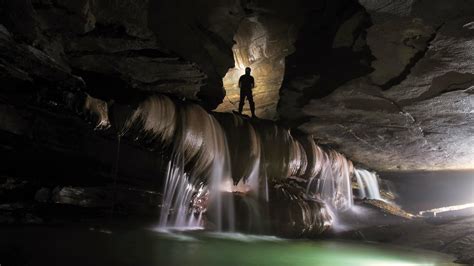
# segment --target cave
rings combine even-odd
[[[0,266],[9,265],[474,265],[474,0],[200,0],[0,0]]]

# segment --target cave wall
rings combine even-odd
[[[234,54],[235,67],[229,70],[224,78],[224,86],[226,90],[226,96],[223,103],[218,107],[217,111],[229,111],[238,109],[239,98],[238,77],[243,74],[246,66],[253,68],[252,74],[256,79],[256,87],[254,91],[257,112],[257,116],[270,119],[280,119],[280,114],[284,122],[290,122],[288,118],[291,114],[291,105],[286,105],[287,97],[280,99],[279,95],[284,76],[301,76],[308,75],[310,79],[318,78],[317,71],[324,71],[326,75],[323,87],[329,87],[328,91],[345,80],[352,78],[368,71],[370,58],[366,58],[367,49],[364,42],[363,30],[371,21],[362,7],[352,0],[332,1],[310,1],[306,0],[292,1],[272,1],[260,0],[247,3],[247,16],[241,23],[234,37],[235,44],[233,48]],[[280,113],[276,110],[279,102],[284,107]],[[286,84],[281,91],[287,96],[290,92],[285,89]],[[249,114],[249,108],[247,104],[243,112]],[[334,47],[335,52],[327,51]]]
[[[296,52],[287,58],[285,76],[281,90],[278,111],[283,121],[313,135],[321,142],[337,147],[352,159],[379,170],[417,170],[472,169],[474,158],[472,125],[474,124],[473,63],[474,32],[473,27],[474,1],[370,1],[360,0],[361,6],[350,9],[348,4],[336,10],[339,19],[330,23],[329,27],[335,27],[331,32],[323,23],[307,23],[297,37]],[[319,48],[308,54],[310,46]],[[316,46],[322,40],[327,43]]]
[[[117,1],[103,0],[96,1],[88,0],[73,1],[65,0],[32,0],[10,1],[4,0],[0,2],[1,17],[0,22],[11,34],[14,41],[34,48],[42,52],[64,68],[68,72],[83,79],[89,93],[106,100],[126,101],[144,93],[165,93],[199,102],[210,109],[215,108],[222,101],[224,94],[222,79],[228,68],[233,66],[233,58],[231,48],[233,44],[233,36],[244,14],[243,5],[237,0],[209,1],[192,2],[186,1],[177,1],[121,0]]]
[[[217,111],[227,111],[238,110],[240,95],[240,89],[238,86],[238,81],[241,75],[245,74],[245,68],[250,67],[255,80],[256,85],[253,91],[254,100],[256,105],[256,113],[258,117],[269,119],[277,119],[276,107],[279,99],[279,92],[284,75],[285,65],[285,57],[294,51],[293,44],[299,27],[301,23],[300,19],[293,18],[288,20],[282,14],[259,11],[250,15],[242,21],[234,37],[236,43],[233,47],[235,66],[228,71],[223,80],[226,92],[226,96],[223,103],[217,109]],[[244,110],[245,114],[250,115],[250,110],[247,101]],[[294,14],[302,10],[293,10]]]

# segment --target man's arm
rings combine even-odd
[[[252,76],[252,81],[251,85],[252,89],[255,88],[255,81],[253,77]]]
[[[239,79],[238,85],[240,89],[242,86],[242,75]]]

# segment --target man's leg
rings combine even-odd
[[[256,117],[255,112],[255,104],[253,98],[252,92],[251,92],[247,95],[247,99],[248,99],[251,111],[252,117]]]
[[[240,95],[239,108],[239,114],[242,114],[244,104],[245,98],[245,94],[241,91]]]

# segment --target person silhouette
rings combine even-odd
[[[253,78],[250,74],[251,70],[250,66],[245,69],[245,74],[240,77],[239,81],[240,95],[239,110],[239,114],[242,114],[245,98],[249,101],[252,117],[256,118],[255,111],[255,104],[253,99],[252,90],[255,86],[254,76]]]

